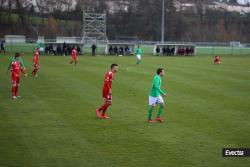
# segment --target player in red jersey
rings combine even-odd
[[[20,96],[18,96],[18,91],[20,79],[20,70],[25,76],[26,77],[27,77],[27,73],[26,73],[24,68],[21,65],[21,63],[19,57],[20,57],[20,53],[16,53],[15,55],[15,59],[13,60],[11,64],[12,80],[12,98],[15,99],[20,98]]]
[[[34,68],[32,72],[32,76],[38,77],[36,76],[38,76],[39,64],[40,53],[40,49],[38,47],[37,49],[33,56],[33,62]]]
[[[214,60],[214,64],[221,64],[221,58],[219,56],[215,56]]]
[[[77,49],[78,48],[74,47],[71,54],[72,55],[72,59],[70,63],[71,65],[74,61],[74,63],[76,67],[77,61]]]
[[[96,109],[96,114],[98,118],[106,119],[109,118],[106,114],[106,112],[109,106],[111,105],[112,101],[112,93],[111,89],[112,85],[112,81],[114,80],[114,75],[118,70],[118,65],[116,64],[112,64],[111,66],[111,70],[106,73],[105,75],[103,87],[103,93],[104,103],[100,108]]]

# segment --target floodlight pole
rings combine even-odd
[[[161,42],[164,43],[165,41],[165,0],[162,0],[162,20],[161,35]]]

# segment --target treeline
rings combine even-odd
[[[0,38],[7,34],[18,34],[33,38],[41,35],[47,38],[53,38],[57,36],[82,36],[82,18],[83,10],[87,12],[107,12],[107,34],[109,39],[115,39],[119,36],[134,36],[144,40],[160,40],[161,30],[161,22],[162,0],[74,0],[36,0],[32,2],[31,0],[0,0]],[[165,39],[169,41],[199,41],[224,42],[233,41],[250,42],[250,14],[242,14],[215,10],[204,8],[208,1],[204,0],[193,0],[195,7],[191,10],[186,10],[182,5],[185,0],[177,0],[180,6],[177,10],[174,6],[174,0],[165,0],[165,26],[166,34]]]

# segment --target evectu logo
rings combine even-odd
[[[225,157],[245,157],[250,156],[250,148],[223,148],[222,151],[222,156]]]

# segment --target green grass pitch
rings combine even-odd
[[[11,99],[10,73],[6,75],[8,56],[3,54],[0,59],[0,167],[42,167],[46,166],[85,167],[126,167],[130,166],[141,167],[162,167],[199,166],[203,167],[242,166],[249,166],[250,158],[222,158],[222,147],[250,147],[250,56],[222,56],[222,65],[213,65],[213,56],[199,56],[190,58],[172,57],[160,57],[146,56],[141,65],[135,66],[136,61],[134,57],[122,57],[100,56],[96,57],[86,56],[79,57],[79,65],[75,67],[69,64],[70,57],[42,56],[40,64],[40,74],[38,78],[21,78],[20,94],[22,98],[15,101]],[[154,74],[157,67],[162,67],[166,69],[165,77],[163,78],[162,87],[168,94],[165,100],[167,106],[162,116],[166,123],[161,124],[146,124],[146,117],[148,102],[148,96]],[[95,116],[95,109],[102,104],[102,86],[104,74],[109,68],[111,63],[116,63],[120,65],[113,84],[113,104],[109,110],[112,118],[108,120],[98,120]],[[22,57],[30,74],[32,66],[32,59],[31,54]]]

